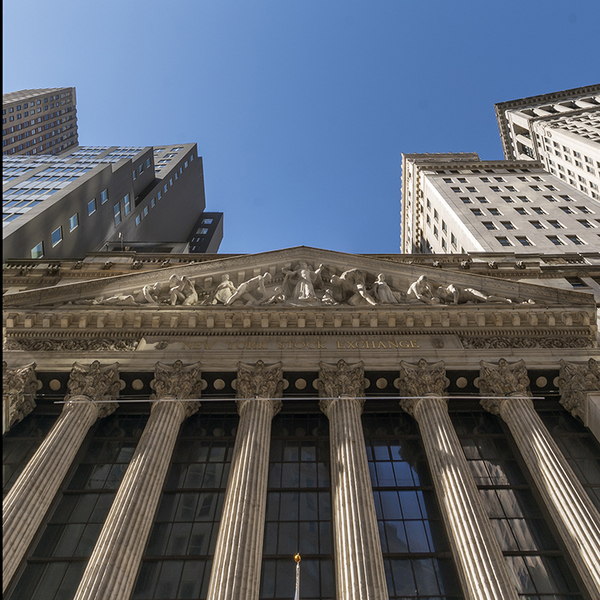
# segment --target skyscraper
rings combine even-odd
[[[553,174],[546,172],[540,162],[529,160],[481,161],[476,153],[450,153],[446,154],[403,154],[401,248],[404,253],[429,252],[446,254],[470,252],[497,252],[502,250],[522,255],[537,255],[557,253],[596,252],[600,244],[600,203]]]
[[[600,84],[498,103],[495,107],[505,158],[509,160],[531,160],[540,161],[547,171],[596,200],[600,199],[599,191],[600,181]]]
[[[107,249],[133,249],[133,243],[144,242],[146,252],[159,242],[163,252],[166,243],[172,243],[174,251],[185,252],[188,248],[193,224],[201,218],[205,205],[202,159],[198,156],[195,143],[154,147],[79,147],[69,153],[54,157],[44,155],[7,157],[3,162],[3,243],[5,255],[14,258],[56,258],[77,256],[82,257],[87,253]],[[204,250],[216,251],[222,237],[222,214],[211,217],[216,225],[206,232]]]
[[[47,154],[54,155],[78,145],[77,113],[76,108],[76,95],[74,86],[64,88],[32,89],[3,94],[3,125],[2,130],[3,156]]]

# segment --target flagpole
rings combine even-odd
[[[296,586],[294,600],[300,600],[300,565],[301,557],[299,553],[298,553],[294,556],[294,560],[296,561]]]

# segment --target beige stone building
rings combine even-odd
[[[499,103],[495,105],[496,114],[506,160],[539,160],[549,172],[594,199],[600,199],[600,84],[583,87]]]
[[[595,252],[600,248],[600,202],[572,187],[558,177],[544,170],[542,163],[530,160],[482,161],[476,153],[445,153],[441,154],[403,154],[402,169],[402,216],[401,248],[404,253],[424,253],[447,254],[469,252],[513,252],[515,256],[532,257],[558,253],[562,255]]]
[[[3,94],[2,136],[3,148],[3,156],[50,154],[58,154],[67,149],[72,149],[78,145],[78,134],[76,104],[76,93],[74,87],[35,89],[22,90]]]
[[[600,380],[595,285],[600,279],[600,258],[595,254],[516,258],[512,253],[354,255],[301,247],[253,255],[116,255],[108,270],[105,255],[57,263],[13,259],[4,264],[4,435],[3,586],[6,599],[292,599],[294,592],[294,554],[300,552],[302,599],[587,599],[600,597],[600,417]]]

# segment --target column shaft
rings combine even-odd
[[[501,402],[500,415],[508,425],[540,494],[560,534],[591,597],[600,599],[600,515],[531,403],[528,398],[511,398]]]
[[[13,486],[3,502],[3,590],[5,590],[31,542],[63,480],[89,429],[96,420],[98,415],[97,405],[86,397],[71,397],[78,402],[66,404],[63,411],[43,442]]]
[[[465,596],[466,600],[517,600],[516,590],[510,579],[504,558],[492,529],[478,490],[475,484],[460,443],[452,425],[445,400],[438,397],[420,399],[413,410],[413,415],[418,422],[441,510]]]
[[[257,600],[259,593],[266,506],[270,443],[271,420],[281,405],[277,400],[257,399],[239,401],[240,419],[234,447],[231,472],[229,476],[207,598],[211,600]]]
[[[153,405],[151,414],[110,510],[76,593],[75,600],[117,600],[129,598],[135,582],[148,536],[150,531],[181,423],[186,415],[183,402],[171,400],[164,402],[158,401]]]
[[[340,600],[386,600],[388,596],[382,553],[361,419],[362,401],[355,398],[342,397],[331,401],[326,410],[330,423],[331,477],[336,566],[337,596]]]

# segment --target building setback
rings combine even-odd
[[[600,386],[595,296],[572,287],[567,278],[600,283],[600,256],[589,252],[582,261],[530,259],[517,267],[514,254],[444,255],[357,255],[303,247],[251,255],[221,256],[107,254],[114,264],[108,272],[95,254],[80,262],[65,260],[51,274],[41,261],[9,261],[4,268],[4,440],[4,598],[280,599],[294,596],[294,553],[301,553],[301,597],[306,600],[361,599],[586,599],[599,597],[600,497]]]
[[[3,247],[5,255],[14,258],[37,258],[54,259],[78,256],[83,258],[86,253],[110,248],[128,250],[141,241],[148,247],[171,245],[178,251],[187,251],[192,224],[200,219],[206,206],[202,162],[194,143],[156,147],[79,147],[72,152],[55,157],[46,156],[14,157],[5,159],[3,167]],[[212,227],[205,246],[215,253],[222,238],[222,214],[220,228]]]
[[[3,125],[2,130],[3,156],[49,154],[54,155],[77,146],[78,142],[76,95],[74,87],[24,90],[3,94]]]
[[[600,84],[572,89],[499,103],[495,105],[497,119],[506,160],[529,160],[540,161],[548,172],[596,200],[600,199]]]

